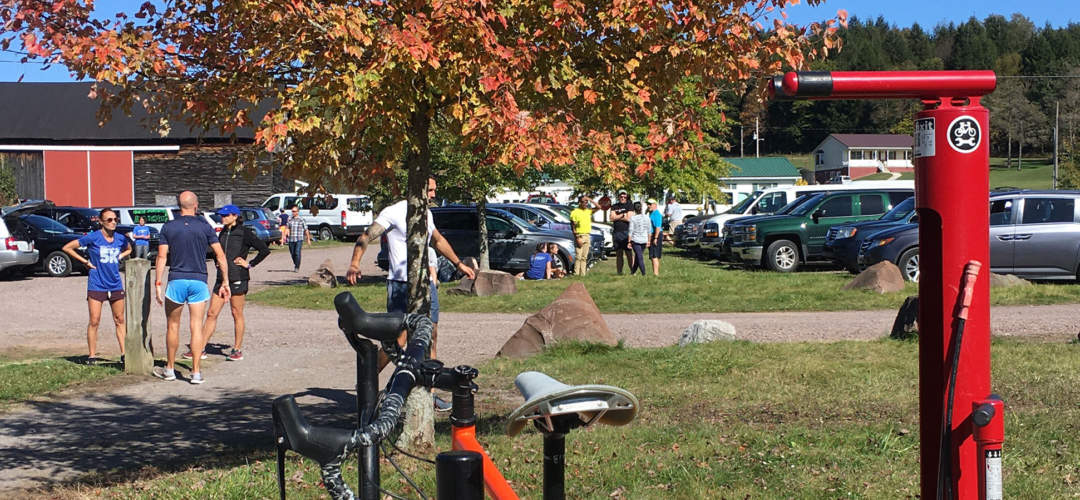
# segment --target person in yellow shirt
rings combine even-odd
[[[575,237],[576,253],[574,267],[574,273],[582,277],[587,273],[588,265],[588,260],[591,238],[591,227],[593,212],[596,208],[588,195],[581,195],[578,201],[578,207],[572,211],[570,216]]]

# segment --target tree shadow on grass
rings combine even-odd
[[[24,410],[0,417],[0,491],[22,488],[46,488],[56,486],[92,483],[99,486],[121,482],[153,472],[172,472],[203,464],[201,458],[213,456],[216,463],[233,461],[238,465],[245,463],[252,454],[270,453],[273,449],[271,403],[279,395],[256,391],[222,391],[213,399],[177,395],[159,399],[113,394],[94,395],[90,398],[26,403]],[[312,424],[348,428],[355,425],[355,396],[341,390],[312,388],[298,395],[303,412]]]

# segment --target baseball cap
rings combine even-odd
[[[647,200],[647,204],[657,204],[657,200],[654,198],[650,198]]]
[[[237,206],[232,204],[228,204],[219,208],[216,213],[220,216],[231,215],[239,215],[240,212]]]
[[[627,191],[625,190],[619,190],[617,193],[617,195],[628,195]]]

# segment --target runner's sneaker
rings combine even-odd
[[[435,395],[433,396],[434,402],[434,409],[439,412],[448,411],[452,409],[452,404]]]
[[[192,384],[201,384],[205,381],[199,372],[191,373],[191,377],[189,381]]]
[[[189,360],[193,359],[193,355],[191,350],[189,350],[182,354],[182,358],[185,359]],[[200,357],[201,361],[207,359],[207,355],[205,351],[203,351]]]
[[[227,360],[232,361],[236,361],[243,360],[244,358],[242,351],[233,348],[230,353],[226,358]]]
[[[153,375],[166,381],[172,381],[176,380],[175,371],[172,369],[157,367],[153,368]]]

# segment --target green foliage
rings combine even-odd
[[[7,166],[1,155],[0,157],[0,206],[14,204],[18,197],[16,190],[14,170]]]
[[[1063,155],[1059,158],[1058,189],[1080,189],[1080,151],[1072,150]]]

